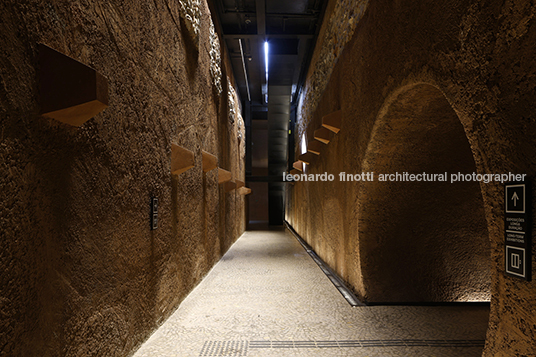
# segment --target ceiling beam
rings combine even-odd
[[[297,38],[301,40],[313,39],[315,35],[307,34],[267,34],[269,35],[264,34],[264,37],[270,39],[293,39]],[[241,38],[242,39],[254,39],[258,38],[259,35],[255,34],[225,34],[224,37],[225,39],[229,39],[233,40]]]
[[[300,38],[298,49],[298,54],[294,70],[292,82],[293,88],[296,91],[291,93],[292,97],[293,97],[293,101],[296,100],[295,95],[298,90],[297,89],[303,68],[306,64],[305,58],[307,46],[307,40]]]
[[[257,34],[262,37],[266,34],[266,1],[264,0],[256,0],[256,6],[257,28]]]
[[[297,18],[308,18],[315,19],[319,16],[318,13],[265,13],[265,16],[270,17],[276,17]],[[244,11],[232,9],[224,9],[223,13],[234,13],[246,15],[258,15],[258,12],[248,11]]]

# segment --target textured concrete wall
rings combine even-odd
[[[364,13],[368,5],[368,0],[338,0],[328,2],[325,18],[317,40],[317,44],[303,89],[298,109],[298,117],[297,126],[295,134],[298,138],[302,136],[313,115],[322,93],[325,89],[335,64],[336,64],[342,51],[347,43],[351,39],[356,27]]]
[[[376,121],[362,167],[364,172],[375,172],[378,177],[373,181],[361,182],[358,194],[358,233],[361,238],[360,247],[361,266],[365,290],[362,297],[371,302],[412,302],[479,301],[489,300],[490,282],[490,257],[489,240],[482,197],[479,182],[462,182],[438,181],[445,172],[469,174],[477,171],[468,141],[458,117],[440,91],[431,85],[417,84],[401,90],[383,110]],[[402,181],[380,181],[380,173],[397,173],[428,174],[427,181],[406,182]]]
[[[464,1],[406,2],[384,0],[371,2],[334,67],[325,90],[320,89],[318,104],[300,111],[311,115],[303,119],[308,139],[320,127],[322,116],[342,109],[342,129],[321,151],[321,155],[308,169],[310,173],[357,173],[370,169],[383,171],[432,169],[472,170],[472,164],[478,173],[522,173],[534,176],[536,169],[536,123],[534,119],[536,87],[535,9],[529,1],[516,2]],[[395,271],[402,267],[419,280],[403,286],[430,288],[425,299],[442,296],[441,300],[456,301],[486,298],[487,286],[491,286],[491,310],[485,356],[535,356],[536,320],[534,305],[535,284],[504,275],[503,186],[499,183],[459,186],[458,193],[446,194],[447,185],[424,185],[344,182],[299,182],[290,189],[287,219],[314,248],[354,289],[362,298],[374,301],[410,301],[424,297],[389,292],[405,275]],[[476,262],[473,266],[461,263],[460,254]],[[426,260],[425,253],[434,251],[435,263]],[[419,275],[417,265],[424,262],[428,270]],[[412,253],[415,261],[399,255]],[[437,199],[426,200],[434,191]],[[418,197],[421,190],[430,194]]]
[[[232,172],[235,178],[244,180],[244,155],[243,128],[232,122],[226,88],[234,86],[226,53],[219,54],[219,45],[210,25],[211,21],[206,2],[186,14],[184,7],[197,2],[153,1],[3,1],[0,5],[0,186],[0,356],[127,356],[167,317],[244,230],[244,198],[235,191],[226,193],[218,186],[217,169],[203,175],[201,168],[201,149],[217,155],[221,167]],[[39,41],[96,69],[108,79],[110,107],[77,129],[40,116],[38,49]],[[195,153],[195,167],[177,177],[170,174],[171,143],[179,144]],[[151,196],[159,197],[159,229],[152,231],[148,228]],[[196,14],[197,20],[186,22],[190,13]],[[239,113],[239,104],[234,102],[234,111]],[[190,32],[197,29],[197,39]]]

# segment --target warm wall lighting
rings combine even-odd
[[[306,136],[305,132],[302,136],[301,141],[301,154],[305,154],[307,151],[307,145]]]

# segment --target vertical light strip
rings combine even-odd
[[[239,39],[239,43],[242,60],[243,68],[245,77],[246,87],[247,89],[248,101],[251,102],[249,82],[246,69],[245,58],[242,43],[242,39]]]
[[[269,46],[268,41],[265,41],[264,43],[265,61],[265,65],[266,83],[266,89],[265,100],[267,104],[268,102],[268,64]]]
[[[264,42],[265,61],[265,65],[266,81],[268,84],[268,60],[269,50],[269,46],[267,41]]]
[[[303,154],[307,153],[307,147],[306,136],[305,132],[302,136],[301,141],[301,154]]]

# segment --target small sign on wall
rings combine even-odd
[[[519,182],[510,182],[505,184],[505,268],[507,275],[524,279],[530,282],[532,273],[531,262],[532,243],[531,234],[531,214],[530,185],[528,181],[523,181]]]
[[[151,230],[154,230],[158,228],[158,198],[154,197],[152,198],[151,199]]]

